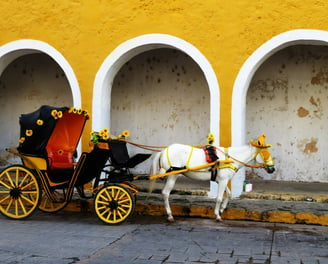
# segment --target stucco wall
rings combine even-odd
[[[102,62],[113,49],[124,41],[143,34],[154,33],[164,33],[179,37],[195,45],[209,60],[218,76],[221,88],[221,141],[223,145],[229,145],[231,140],[231,117],[231,93],[234,81],[240,68],[245,61],[259,46],[272,37],[287,30],[302,28],[327,29],[326,13],[328,2],[311,0],[303,2],[293,0],[283,1],[239,1],[234,3],[214,0],[204,1],[105,1],[68,1],[64,0],[54,1],[1,1],[0,9],[4,10],[0,24],[0,29],[2,33],[1,44],[14,40],[28,38],[42,40],[59,50],[70,63],[76,74],[82,91],[83,107],[91,109],[92,88],[95,75]]]
[[[250,1],[242,0],[235,2],[213,0],[205,1],[150,1],[95,1],[91,0],[81,1],[60,0],[56,1],[45,0],[41,1],[31,0],[27,1],[1,1],[0,8],[3,12],[0,24],[1,36],[0,44],[3,45],[9,42],[24,39],[31,39],[40,40],[48,44],[60,53],[67,61],[73,70],[67,78],[73,85],[73,100],[69,101],[79,104],[80,97],[74,91],[80,88],[82,106],[91,112],[94,86],[96,76],[103,62],[115,49],[128,40],[147,34],[159,33],[173,36],[193,45],[209,62],[217,78],[219,90],[217,96],[220,106],[220,137],[221,145],[227,146],[231,145],[231,138],[233,89],[237,77],[244,64],[263,43],[284,32],[296,29],[315,29],[328,30],[328,23],[326,17],[328,2],[321,0],[310,0],[303,2],[297,0],[277,1]],[[294,102],[294,106],[302,107],[310,113],[315,105],[305,106],[310,101],[307,95],[302,102]],[[83,146],[86,150],[92,122],[88,122],[83,139]],[[254,135],[264,132],[269,133],[268,128],[253,127]],[[303,136],[311,141],[304,141],[303,145],[313,142],[310,136]],[[71,96],[69,91],[61,94],[62,97]],[[6,65],[7,58],[0,61],[0,65]],[[309,116],[302,118],[295,116],[303,121],[308,120]],[[314,146],[318,146],[323,141],[319,139]],[[75,78],[78,82],[78,87],[71,80]],[[319,125],[318,129],[320,132],[325,125]],[[306,113],[302,109],[298,112],[302,115]],[[286,143],[292,142],[290,137]],[[313,102],[318,104],[315,97]],[[283,151],[274,154],[280,155]],[[23,107],[17,111],[22,112]]]
[[[328,46],[320,46],[298,45],[286,48],[276,53],[266,60],[257,71],[253,78],[247,94],[247,138],[256,138],[258,133],[267,132],[267,141],[273,145],[272,153],[276,161],[276,173],[270,175],[263,173],[260,169],[254,172],[267,179],[306,181],[328,181],[328,174],[327,170],[328,160],[325,153],[328,147],[328,136],[326,132],[328,128],[328,75],[327,71],[328,55]]]

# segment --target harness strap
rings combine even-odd
[[[169,147],[168,147],[165,149],[166,153],[167,160],[168,162],[170,167],[172,167],[172,165],[171,161],[169,157],[168,151]]]
[[[228,154],[229,150],[229,148],[227,147],[224,148],[225,157],[225,161],[232,161],[230,162],[224,163],[219,165],[219,169],[223,169],[228,168],[234,170],[236,173],[238,170],[238,169],[234,164],[233,166],[233,162],[230,158],[230,155]]]
[[[170,167],[167,171],[168,172],[184,169],[188,169],[189,167],[190,161],[193,153],[194,147],[191,148],[187,161],[185,166],[180,168],[181,167],[176,167],[172,166],[172,163],[170,159],[168,151],[168,146],[165,150],[166,152],[166,156],[168,163]]]
[[[189,168],[189,166],[192,154],[193,154],[194,147],[192,147],[187,160],[186,167],[187,168]]]

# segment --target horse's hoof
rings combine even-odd
[[[216,221],[219,222],[223,222],[222,218],[217,218]]]
[[[168,222],[173,223],[174,222],[174,218],[173,217],[169,217],[167,218]]]

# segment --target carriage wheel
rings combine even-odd
[[[94,203],[95,203],[95,211],[97,215],[100,220],[107,224],[119,224],[123,222],[128,218],[130,214],[132,214],[135,208],[135,201],[133,196],[130,191],[126,188],[117,184],[109,184],[111,185],[106,185],[99,190],[96,195]]]
[[[59,211],[65,208],[69,202],[65,201],[66,195],[65,196],[67,189],[65,188],[61,189],[57,189],[52,191],[52,195],[56,198],[56,201],[51,201],[53,200],[49,199],[45,192],[43,192],[41,202],[39,206],[39,209],[44,212],[49,213],[54,213]]]
[[[41,193],[40,183],[38,178],[28,169],[20,165],[13,165],[3,170],[0,175],[0,210],[2,214],[10,218],[15,219],[23,219],[31,215],[38,206],[40,201]]]

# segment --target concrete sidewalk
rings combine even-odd
[[[257,180],[251,182],[253,185],[253,190],[247,193],[243,193],[241,197],[237,199],[233,199],[228,205],[222,216],[223,219],[236,220],[243,220],[286,223],[313,224],[328,226],[328,183],[309,183],[266,181]],[[177,181],[176,185],[170,197],[171,208],[174,216],[186,216],[195,217],[214,218],[214,213],[215,199],[207,197],[210,187],[208,182],[192,181],[184,177]],[[140,189],[137,195],[137,200],[135,213],[146,215],[160,215],[166,217],[161,190],[166,182],[162,180],[157,180],[156,184],[151,194],[148,193],[149,185],[149,181],[145,180],[139,180],[134,182]],[[89,210],[93,210],[93,200],[87,202],[76,197],[65,210],[86,210],[86,205]]]

